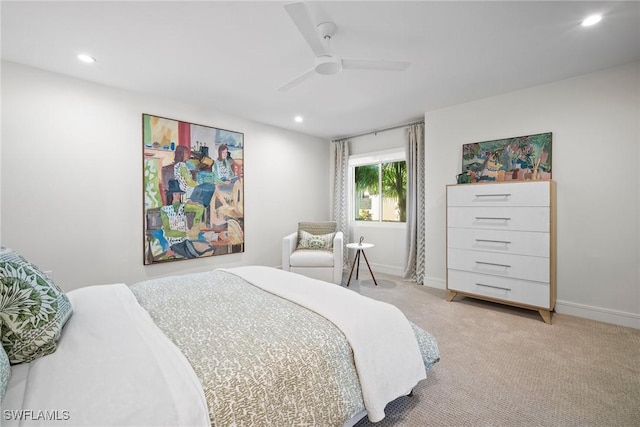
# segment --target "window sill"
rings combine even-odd
[[[350,224],[351,227],[366,228],[384,228],[397,229],[406,227],[406,222],[393,222],[361,221],[357,221],[353,220]]]

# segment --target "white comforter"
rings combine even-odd
[[[63,330],[57,351],[27,364],[13,366],[12,377],[7,394],[2,402],[2,426],[60,425],[67,426],[107,425],[112,426],[209,426],[208,409],[201,386],[193,370],[185,358],[170,340],[160,331],[125,284],[84,287],[67,293],[75,311]]]
[[[426,377],[425,368],[414,332],[403,313],[395,306],[367,298],[345,288],[295,274],[272,268],[256,266],[249,266],[226,270],[269,292],[287,299],[318,313],[332,322],[343,332],[352,348],[356,367],[360,381],[365,407],[370,420],[374,423],[383,419],[385,405],[398,397],[408,394],[417,383]]]

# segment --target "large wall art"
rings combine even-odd
[[[150,115],[143,113],[143,153],[144,233],[144,264],[149,264],[244,252],[244,193],[243,170],[244,137],[242,133]]]
[[[539,134],[466,144],[463,145],[462,172],[468,174],[468,182],[521,180],[551,180],[552,167],[552,133],[543,133]]]

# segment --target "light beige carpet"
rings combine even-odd
[[[360,281],[351,280],[350,288],[364,295],[394,304],[412,321],[434,335],[439,345],[441,360],[416,388],[413,397],[401,397],[387,406],[385,419],[375,425],[364,418],[357,426],[619,426],[640,427],[640,330],[558,314],[553,314],[552,325],[545,324],[537,312],[459,297],[452,302],[445,302],[446,291],[420,286],[391,276],[376,274],[379,287],[374,286],[368,273],[361,270]]]

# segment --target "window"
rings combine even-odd
[[[403,153],[394,152],[351,159],[353,206],[353,217],[355,221],[386,222],[404,223],[406,219],[406,163]]]

